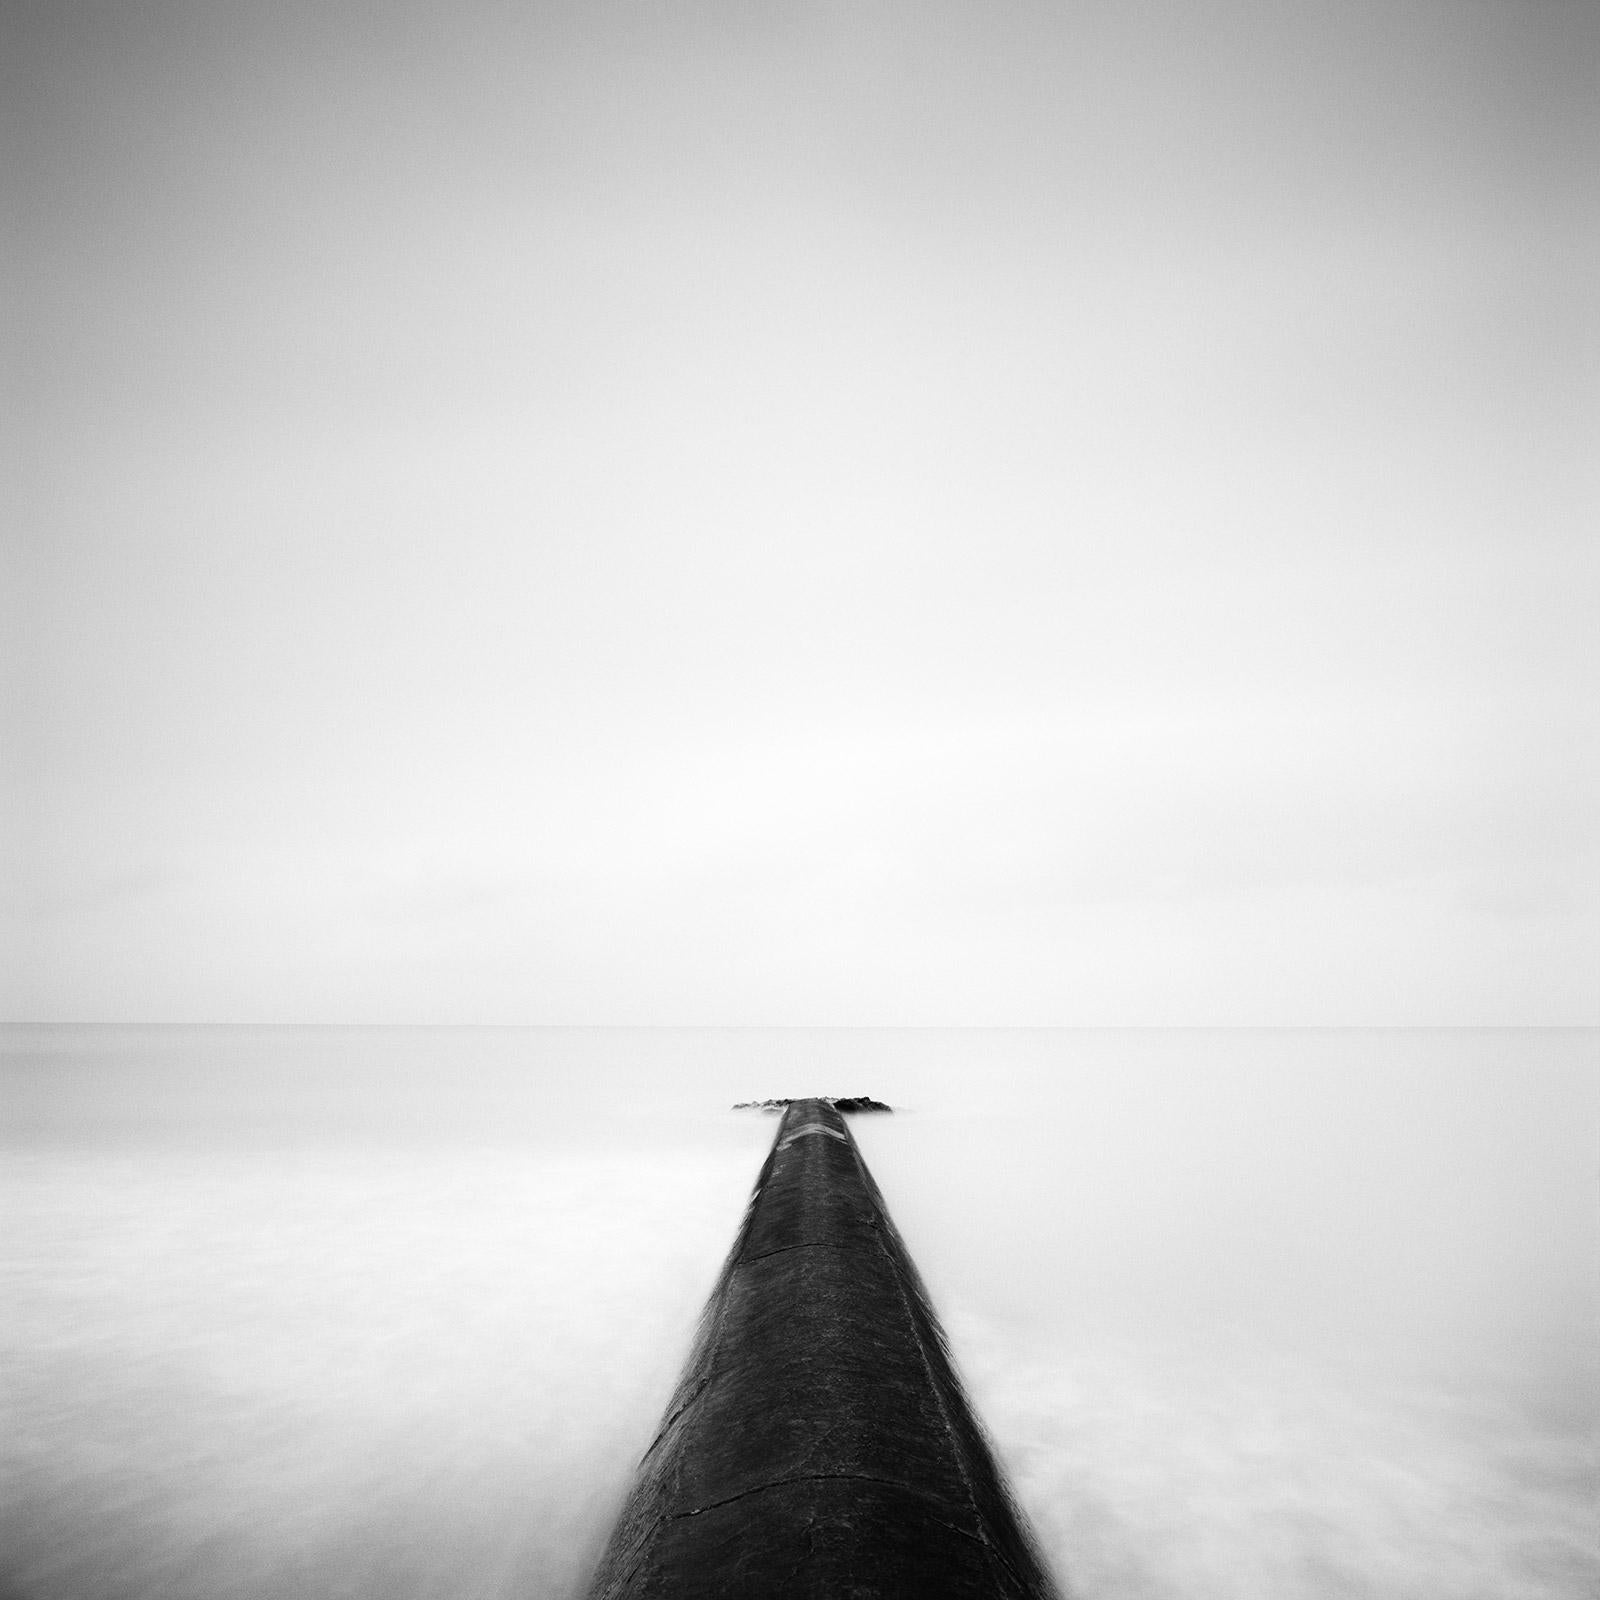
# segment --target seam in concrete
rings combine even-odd
[[[821,1122],[812,1122],[802,1126],[783,1140],[777,1147],[780,1153],[786,1150],[800,1138],[821,1134],[846,1143],[850,1142],[848,1134],[840,1132]]]
[[[698,1379],[688,1397],[664,1420],[655,1437],[640,1459],[641,1466],[646,1462],[671,1431],[674,1424],[694,1405],[711,1381],[708,1374]]]
[[[844,1473],[815,1473],[798,1475],[755,1486],[732,1496],[684,1511],[664,1514],[659,1520],[663,1522],[686,1519],[773,1490],[797,1484],[822,1481],[855,1481],[873,1483],[897,1489],[920,1501],[927,1501],[924,1492],[905,1482],[866,1474]],[[987,1548],[988,1542],[982,1535],[930,1515],[929,1520]]]
[[[846,1244],[833,1241],[808,1241],[786,1246],[780,1246],[753,1256],[743,1257],[737,1265],[744,1266],[766,1259],[771,1256],[789,1251],[805,1249],[815,1249],[854,1250],[860,1248],[855,1243]]]

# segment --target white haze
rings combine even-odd
[[[16,1],[0,9],[15,381],[0,392],[20,470],[6,475],[0,859],[5,1014],[22,1020],[682,1024],[1590,1024],[1596,1018],[1594,368],[1600,11],[1588,0],[1357,0],[1271,7],[1238,0],[820,0],[753,6],[620,0],[276,0]]]
[[[6,1036],[0,1263],[0,1600],[564,1600],[575,1592],[669,1387],[771,1131],[727,1104],[767,1093],[872,1092],[908,1109],[860,1133],[1051,1559],[1082,1600],[1576,1600],[1593,1592],[1596,1092],[1592,1033],[769,1032],[767,1024],[1592,1024],[1596,1018],[1594,382],[1598,10],[1587,0],[1366,0],[1274,7],[1229,0],[829,0],[734,6],[715,0],[14,0],[0,8],[5,385],[0,387],[0,1017],[43,1022],[757,1024],[751,1032],[15,1031]]]
[[[892,1119],[857,1118],[857,1135],[947,1323],[969,1385],[1051,1561],[1078,1600],[1580,1599],[1600,1576],[1595,1547],[1597,1041],[1591,1032],[1209,1032],[138,1030],[30,1029],[6,1035],[1,1427],[7,1600],[273,1600],[302,1592],[358,1600],[574,1595],[674,1377],[774,1126],[730,1101],[791,1092],[872,1092],[903,1107]]]

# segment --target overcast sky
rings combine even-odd
[[[38,1019],[707,1023],[1542,1023],[1596,1020],[1596,272],[1600,9],[1535,0],[1299,4],[615,4],[71,1],[6,7],[15,372],[8,774],[14,1016]]]

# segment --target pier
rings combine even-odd
[[[830,1099],[789,1102],[667,1413],[644,1459],[590,1590],[590,1600],[704,1600],[713,1596],[818,1600],[1058,1600],[952,1365],[934,1310],[843,1117]]]

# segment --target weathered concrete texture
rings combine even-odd
[[[731,1254],[707,1306],[695,1347],[594,1581],[591,1600],[785,1596],[787,1600],[953,1600],[982,1596],[1043,1600],[1055,1593],[1020,1524],[986,1441],[963,1395],[929,1301],[841,1115],[824,1100],[801,1100],[788,1106]]]

